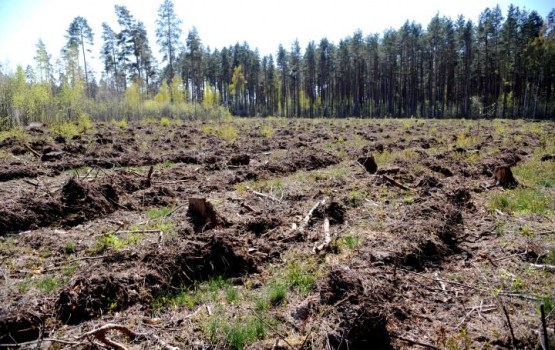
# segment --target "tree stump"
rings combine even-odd
[[[495,185],[498,185],[503,187],[504,188],[512,188],[517,187],[518,183],[514,177],[510,167],[508,166],[500,166],[496,168],[495,168],[493,176],[495,180]]]

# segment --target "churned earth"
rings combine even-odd
[[[0,348],[59,349],[245,349],[510,349],[538,349],[543,338],[541,307],[548,331],[555,328],[555,123],[496,120],[442,120],[278,119],[270,118],[211,121],[131,122],[126,126],[102,121],[80,135],[67,135],[47,127],[28,128],[23,136],[3,138],[0,147]]]

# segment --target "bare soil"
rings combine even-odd
[[[512,167],[532,159],[554,162],[541,135],[555,135],[554,123],[466,121],[240,119],[226,122],[183,122],[164,127],[154,123],[133,123],[123,130],[109,123],[98,123],[92,131],[69,139],[47,129],[24,140],[6,138],[0,145],[0,348],[79,349],[116,348],[216,349],[236,347],[228,334],[210,333],[209,325],[217,317],[236,323],[253,314],[253,298],[260,297],[290,264],[306,265],[315,282],[304,293],[288,284],[286,299],[272,304],[265,312],[272,319],[263,335],[244,344],[251,349],[402,349],[539,348],[541,329],[539,306],[547,300],[555,305],[554,272],[535,269],[531,264],[545,264],[549,253],[555,251],[554,211],[542,214],[502,212],[488,205],[492,196],[508,190],[495,180],[496,167]],[[202,284],[222,277],[240,297],[232,302],[222,297],[192,303],[162,302],[186,290],[195,295]],[[109,323],[134,331],[135,337],[113,330],[98,337],[85,334]],[[218,128],[235,128],[239,136],[230,140],[211,131]],[[555,327],[554,310],[548,310],[547,327]],[[546,186],[545,193],[553,198],[555,189]],[[107,337],[118,341],[119,346],[103,342]],[[514,177],[519,187],[531,186]]]

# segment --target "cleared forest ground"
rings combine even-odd
[[[0,308],[0,347],[54,349],[70,348],[163,349],[403,349],[538,348],[541,337],[540,305],[544,305],[548,329],[555,327],[555,124],[551,122],[443,120],[274,119],[270,118],[204,122],[148,121],[125,124],[100,123],[81,135],[68,137],[46,128],[27,129],[25,135],[0,140]],[[518,184],[496,181],[495,169],[509,165]]]

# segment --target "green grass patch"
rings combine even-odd
[[[43,277],[42,277],[35,282],[35,285],[37,289],[46,293],[53,293],[53,292],[61,287],[61,282],[56,278],[52,276],[48,275]]]
[[[32,287],[43,292],[50,294],[60,288],[62,284],[60,280],[51,275],[46,275],[36,279],[27,278],[17,284],[18,290],[22,293],[28,291]]]
[[[228,280],[221,276],[217,276],[201,283],[196,283],[193,288],[185,287],[177,292],[163,293],[156,297],[153,303],[153,308],[155,311],[159,311],[168,306],[176,307],[185,306],[189,308],[192,308],[205,302],[217,302],[223,300],[229,303],[237,303],[240,299],[240,294],[238,290],[232,286]]]
[[[519,180],[525,182],[527,185],[552,188],[555,187],[555,162],[551,161],[541,161],[537,159],[533,160],[530,160],[517,165],[512,170]]]
[[[251,343],[265,338],[268,332],[268,328],[270,324],[275,325],[276,321],[267,317],[261,313],[256,313],[256,315],[252,315],[228,319],[224,313],[220,311],[209,318],[203,331],[213,343],[218,343],[224,341],[231,349],[241,350]]]
[[[511,211],[517,213],[526,213],[545,214],[555,210],[555,199],[553,196],[538,189],[532,188],[516,188],[516,189],[494,194],[490,199],[489,204],[489,208],[492,210],[498,209],[502,211]]]
[[[163,207],[156,209],[152,209],[148,210],[147,215],[150,219],[156,219],[166,217],[170,212],[171,214],[172,208],[170,207]]]
[[[121,237],[114,233],[110,233],[102,235],[97,237],[97,241],[90,249],[90,253],[95,255],[97,254],[101,254],[110,249],[116,252],[127,246],[136,244],[145,236],[139,232],[131,232],[126,235],[126,237]]]
[[[287,295],[287,286],[285,282],[279,281],[275,281],[268,286],[267,294],[269,303],[273,306],[281,305],[286,299]]]
[[[301,295],[307,295],[312,289],[316,281],[316,274],[311,267],[306,264],[299,263],[298,261],[291,261],[286,265],[285,279],[286,283],[292,288],[297,290]]]
[[[341,241],[342,245],[346,246],[348,249],[352,250],[359,246],[362,242],[361,236],[357,235],[347,235],[343,237],[342,237]]]

